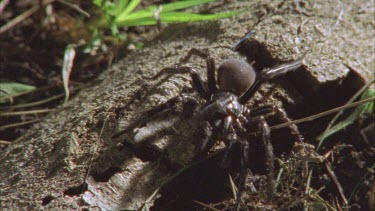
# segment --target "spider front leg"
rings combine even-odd
[[[143,113],[137,120],[133,122],[129,125],[123,130],[112,136],[112,138],[117,138],[120,136],[129,132],[139,125],[144,124],[151,118],[158,113],[173,107],[178,103],[183,103],[184,107],[184,108],[188,108],[189,110],[193,110],[197,107],[198,103],[198,101],[193,97],[184,95],[180,95],[175,97],[174,97],[164,103],[160,104]]]
[[[296,60],[289,63],[282,64],[276,67],[263,69],[257,76],[254,82],[244,94],[239,99],[240,103],[244,104],[248,102],[249,100],[255,93],[259,88],[263,82],[267,81],[275,77],[282,75],[286,73],[297,69],[302,66],[302,62],[305,56],[306,56],[306,52],[302,57]]]

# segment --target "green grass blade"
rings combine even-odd
[[[231,17],[239,14],[243,11],[231,11],[231,12],[212,14],[198,14],[179,12],[172,12],[164,13],[160,14],[161,22],[164,23],[171,23],[190,22],[201,21],[214,20]],[[118,26],[134,26],[151,25],[155,25],[157,22],[154,16],[138,18],[133,18],[118,22],[117,21]]]
[[[92,0],[93,4],[99,7],[101,7],[103,3],[103,1],[101,0],[93,0],[93,2]]]
[[[162,11],[167,12],[183,9],[195,6],[212,2],[217,1],[215,0],[188,0],[186,1],[181,1],[164,4],[160,5],[161,8],[162,6]],[[140,12],[152,12],[158,8],[159,6],[154,5],[156,6],[151,6],[143,10],[139,11]]]
[[[7,99],[10,99],[10,102],[13,97],[14,96],[19,93],[26,92],[36,89],[36,87],[19,83],[11,82],[0,82],[0,103],[4,103],[7,102]]]
[[[223,18],[228,18],[239,14],[243,11],[233,11],[229,12],[212,14],[198,14],[179,12],[170,12],[163,14],[162,12],[161,17],[161,21],[165,23],[169,23],[186,22],[202,21],[211,20],[215,20]]]
[[[321,145],[323,140],[324,140],[330,136],[340,131],[353,123],[358,119],[365,113],[372,113],[374,109],[374,104],[375,102],[370,102],[359,106],[345,119],[339,122],[319,136],[317,140],[321,140],[318,146],[319,148]],[[361,100],[367,99],[375,96],[375,90],[373,89],[367,89],[362,95]]]
[[[144,18],[140,18],[129,20],[127,20],[120,22],[115,23],[120,27],[138,26],[155,25],[157,22],[155,18],[153,17],[146,17]]]
[[[202,4],[204,4],[215,1],[217,0],[190,0],[188,1],[182,1],[170,3],[165,4],[161,5],[162,7],[162,11],[169,12],[169,11],[173,11],[181,9],[190,8],[188,7],[196,6]]]
[[[194,6],[211,2],[215,1],[217,0],[187,0],[189,1],[184,1],[169,3],[160,5],[162,13],[167,12],[188,8]],[[128,13],[123,13],[119,15],[116,18],[116,22],[121,22],[127,19],[142,18],[154,16],[154,12],[158,9],[159,6],[154,5],[147,8],[146,9],[137,11],[130,14]]]
[[[115,5],[117,5],[115,9],[114,10],[114,15],[116,16],[121,14],[123,10],[124,11],[127,7],[129,2],[129,0],[119,0],[119,2]]]
[[[126,7],[125,10],[120,13],[118,13],[118,17],[117,15],[116,19],[119,18],[126,18],[128,15],[129,14],[140,4],[141,0],[131,0]]]

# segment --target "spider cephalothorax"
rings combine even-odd
[[[124,130],[114,136],[114,138],[130,131],[136,127],[148,121],[150,117],[160,112],[173,107],[180,102],[185,106],[190,108],[189,110],[195,118],[202,122],[207,122],[211,125],[213,133],[209,138],[202,141],[201,146],[202,153],[207,153],[219,139],[224,141],[226,145],[226,152],[222,162],[228,164],[234,148],[240,149],[240,166],[237,196],[237,208],[239,204],[244,187],[248,164],[249,144],[251,141],[251,137],[247,135],[254,122],[258,122],[258,128],[261,134],[261,142],[265,151],[266,169],[268,173],[269,197],[271,197],[274,191],[273,176],[274,178],[273,167],[274,158],[272,146],[270,140],[270,129],[263,116],[271,113],[275,114],[283,121],[289,121],[285,112],[277,106],[265,106],[249,109],[246,104],[258,89],[263,82],[298,68],[302,65],[302,58],[297,60],[274,67],[264,69],[257,74],[252,66],[243,60],[233,58],[225,60],[219,65],[216,78],[216,69],[214,60],[207,50],[201,50],[194,48],[188,52],[187,56],[182,59],[180,63],[186,63],[194,55],[198,56],[206,60],[207,68],[207,81],[202,80],[195,70],[188,66],[180,65],[165,68],[149,79],[154,79],[164,74],[187,73],[191,76],[193,87],[204,100],[204,104],[200,106],[201,101],[191,96],[184,94],[174,97],[166,102],[155,107],[147,111],[137,120],[131,124]],[[290,128],[295,137],[299,140],[299,133],[295,125],[291,125]]]

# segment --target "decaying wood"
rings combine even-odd
[[[51,115],[6,149],[0,156],[0,207],[4,209],[77,209],[86,208],[115,210],[122,209],[135,209],[142,205],[163,182],[175,172],[159,160],[150,161],[140,160],[131,150],[119,144],[126,140],[142,139],[140,132],[144,132],[160,123],[167,124],[165,128],[171,126],[166,133],[160,134],[158,129],[146,139],[163,148],[166,148],[172,158],[182,165],[187,165],[198,151],[189,126],[184,125],[185,120],[173,113],[161,115],[138,131],[113,141],[112,135],[123,128],[143,111],[176,95],[183,89],[190,86],[188,76],[174,76],[164,81],[146,81],[141,79],[142,75],[152,75],[162,68],[177,63],[191,47],[209,48],[217,63],[228,57],[238,56],[229,49],[253,26],[257,33],[242,52],[260,68],[295,59],[308,51],[302,70],[290,75],[291,81],[280,79],[280,83],[265,84],[253,100],[251,104],[264,104],[275,102],[291,105],[302,100],[306,93],[316,92],[323,88],[340,86],[348,77],[359,78],[351,76],[353,69],[361,71],[354,73],[365,79],[370,76],[374,66],[373,43],[374,26],[372,22],[374,5],[365,1],[346,1],[321,1],[278,3],[271,1],[266,2],[218,3],[211,4],[213,11],[244,9],[244,13],[234,18],[211,22],[170,25],[156,39],[147,44],[144,49],[135,52],[106,71],[93,83],[81,92],[58,112]],[[203,75],[205,69],[204,62],[197,58],[190,63]]]

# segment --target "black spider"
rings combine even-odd
[[[217,71],[217,81],[215,76],[216,70],[214,59],[210,55],[207,50],[200,50],[193,47],[188,53],[180,62],[184,63],[188,62],[193,55],[200,57],[206,60],[207,68],[207,82],[203,81],[194,69],[188,66],[183,66],[179,65],[162,69],[162,70],[150,79],[154,79],[164,74],[189,73],[193,83],[193,87],[205,101],[204,105],[199,105],[200,101],[193,97],[183,94],[172,98],[164,103],[154,107],[142,114],[140,118],[130,124],[127,128],[113,136],[114,139],[132,130],[136,127],[147,122],[151,117],[160,112],[173,107],[180,102],[202,121],[208,122],[214,128],[212,138],[206,139],[202,143],[201,151],[205,153],[210,150],[217,140],[224,140],[227,147],[223,160],[224,166],[228,165],[231,157],[234,155],[233,150],[235,148],[240,149],[240,164],[239,179],[237,193],[237,210],[239,207],[242,193],[244,189],[248,165],[249,143],[251,139],[248,132],[255,122],[259,122],[258,126],[261,135],[262,145],[265,152],[265,162],[268,181],[269,198],[272,198],[275,191],[274,178],[274,158],[273,149],[270,140],[270,128],[265,120],[264,116],[272,113],[277,115],[283,121],[290,121],[284,110],[276,106],[265,106],[253,109],[248,108],[246,104],[258,89],[262,83],[282,74],[295,70],[301,66],[303,58],[271,68],[264,69],[257,74],[251,65],[242,60],[233,58],[222,62]],[[289,126],[292,133],[297,140],[301,140],[297,127],[294,125]],[[235,47],[242,44],[243,40]]]

